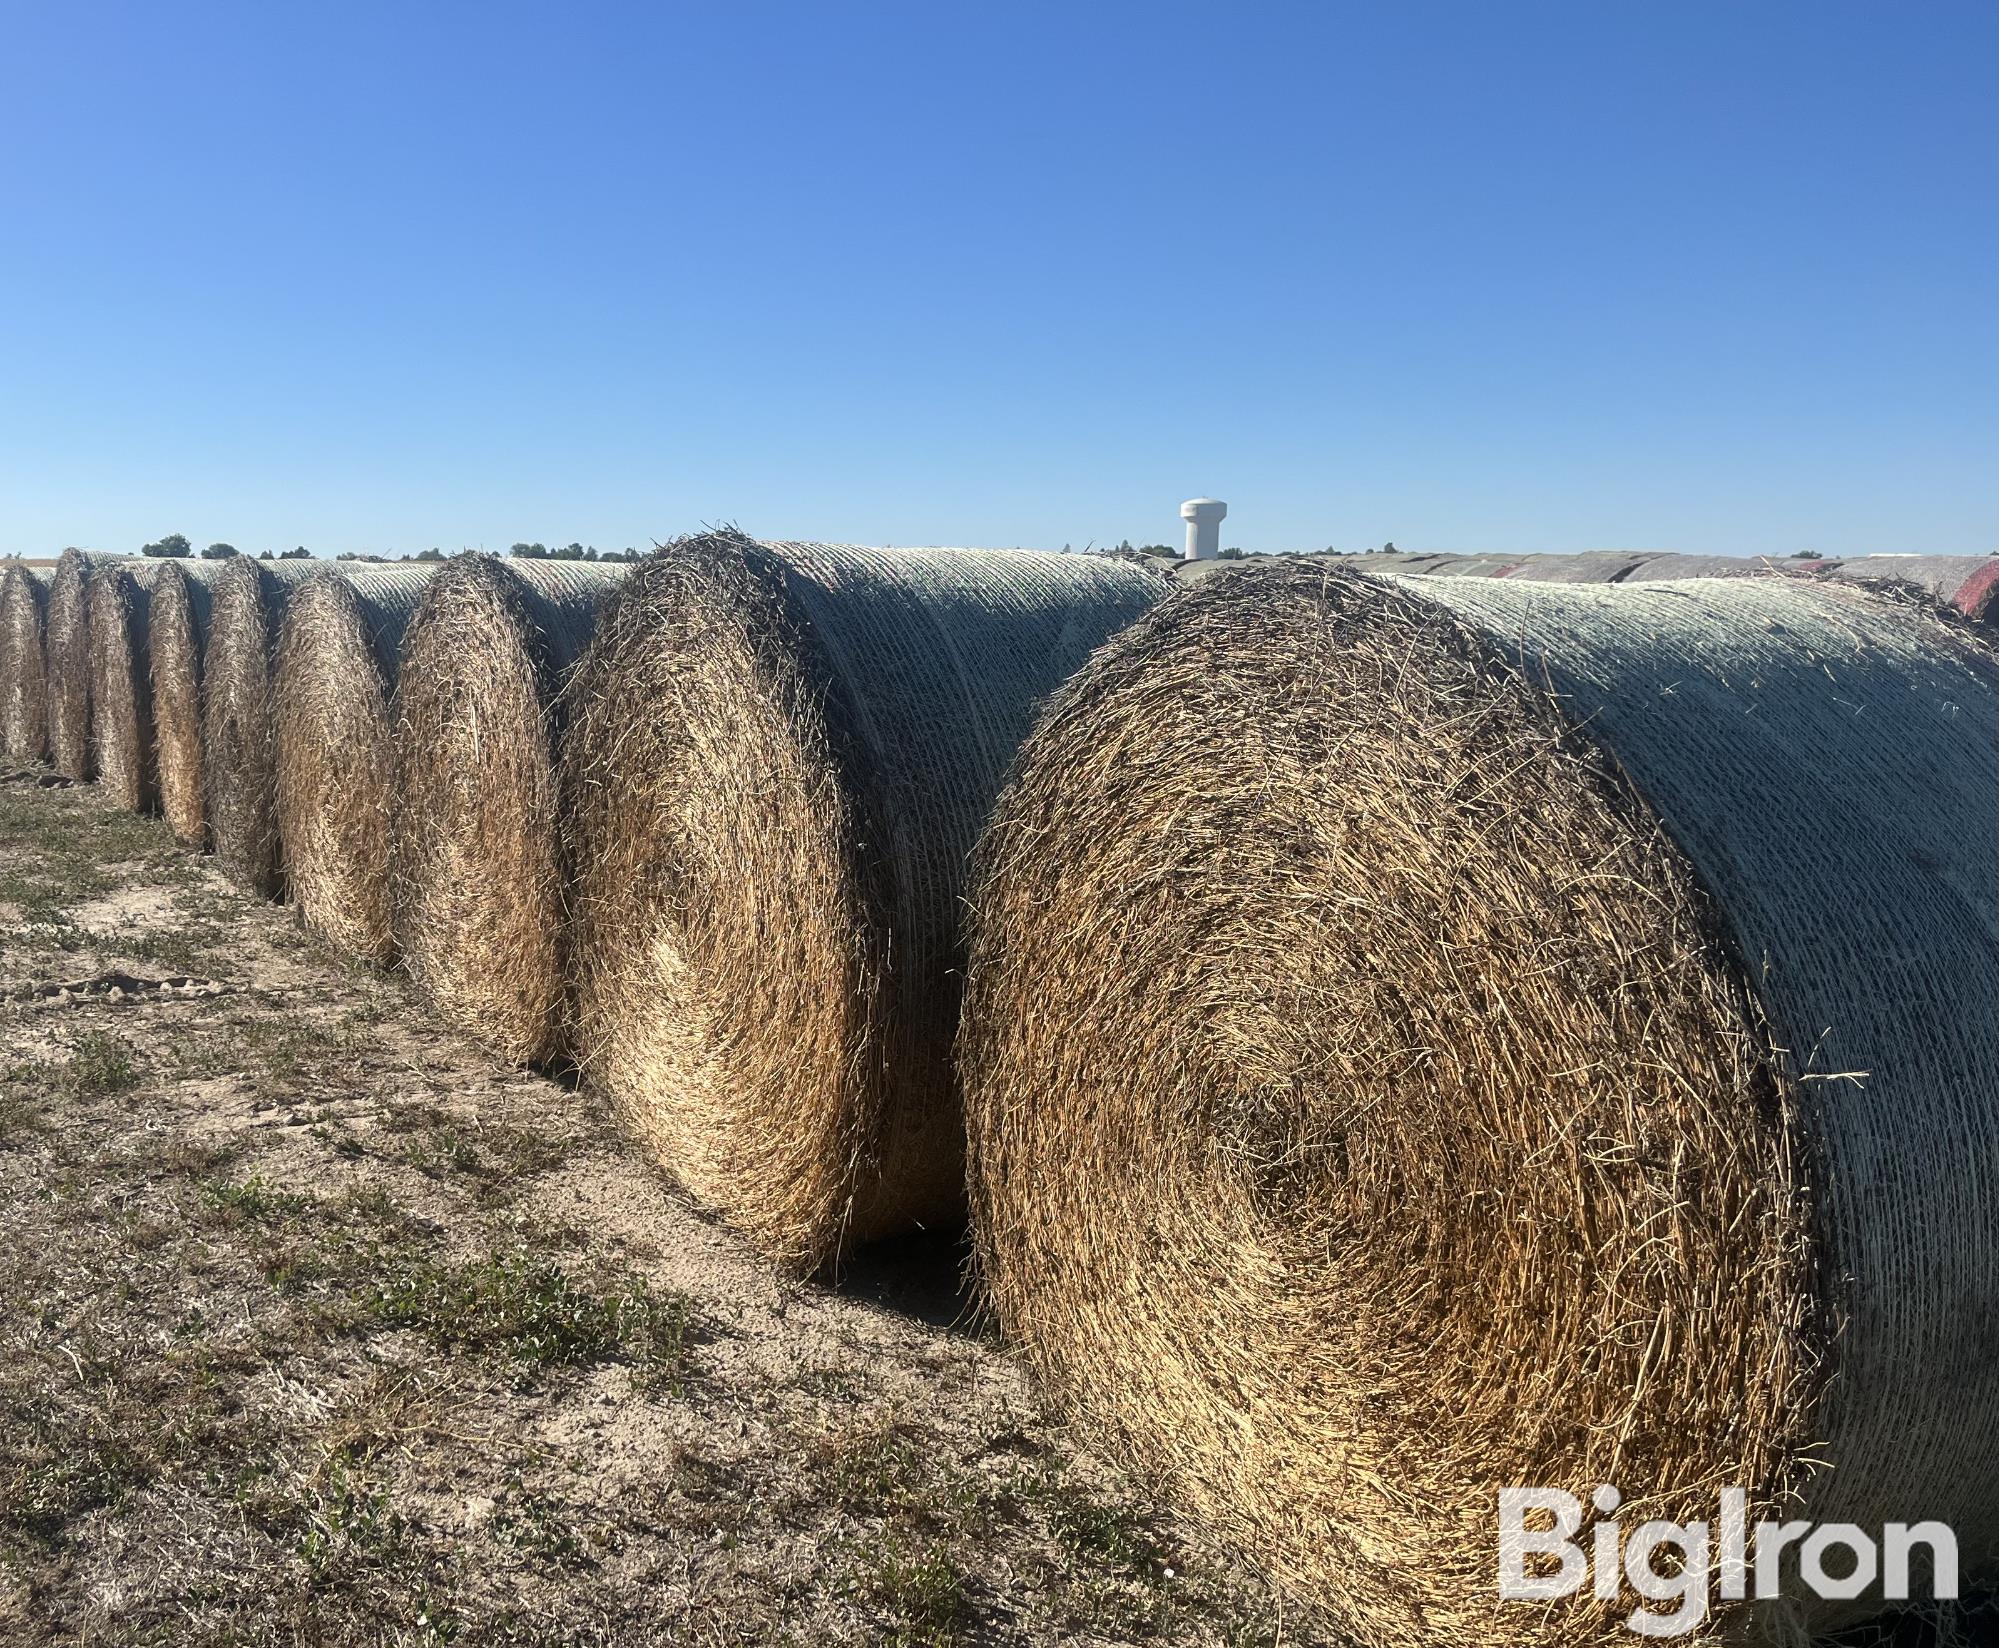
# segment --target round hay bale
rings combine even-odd
[[[1618,552],[1597,551],[1568,554],[1539,554],[1512,558],[1511,562],[1494,562],[1477,570],[1483,575],[1551,583],[1611,584],[1623,582],[1641,567],[1658,557],[1655,552]]]
[[[544,1063],[563,1050],[565,992],[559,947],[563,902],[556,767],[563,720],[560,695],[595,626],[600,606],[625,576],[627,565],[503,559],[463,554],[446,564],[431,581],[407,627],[394,699],[396,742],[390,854],[395,941],[414,985],[438,1012],[514,1063]]]
[[[1822,558],[1786,557],[1762,555],[1747,556],[1696,555],[1675,553],[1656,556],[1631,570],[1624,581],[1639,582],[1695,578],[1752,576],[1772,572],[1793,574],[1820,574],[1840,563]]]
[[[1500,556],[1467,554],[1443,554],[1420,556],[1398,552],[1386,552],[1363,556],[1360,564],[1370,571],[1394,571],[1404,573],[1430,573],[1446,576],[1507,576],[1517,567],[1541,558],[1527,555]]]
[[[100,785],[115,803],[135,812],[157,805],[155,738],[151,700],[149,630],[150,597],[160,562],[134,559],[99,563],[91,569],[87,619],[89,629],[91,742]]]
[[[44,627],[47,592],[53,575],[49,569],[29,567],[16,558],[0,564],[0,752],[20,761],[39,761],[47,759],[47,705],[44,669]]]
[[[61,552],[46,600],[44,648],[48,735],[52,764],[61,775],[79,783],[94,776],[90,735],[90,671],[88,609],[91,564],[110,558],[71,547]]]
[[[310,579],[295,591],[284,614],[276,662],[276,755],[277,815],[290,893],[304,922],[343,950],[385,966],[395,957],[389,889],[389,819],[394,770],[394,735],[391,700],[404,630],[437,563],[362,564]]]
[[[203,780],[209,838],[224,871],[246,888],[273,899],[283,892],[283,868],[276,805],[275,730],[272,678],[275,644],[286,601],[300,584],[324,571],[326,563],[307,560],[267,561],[235,556],[221,563],[209,586],[211,612],[201,676],[201,725]]]
[[[1850,559],[1827,566],[1826,575],[1838,582],[1899,585],[1914,589],[1982,624],[1999,623],[1999,608],[1993,604],[1999,593],[1999,556],[1946,556],[1881,554]]]
[[[609,1092],[671,1173],[781,1263],[809,1270],[888,1232],[963,1219],[962,1135],[950,1061],[962,961],[962,883],[966,860],[1036,704],[1104,639],[1144,612],[1171,587],[1156,574],[1116,560],[1011,551],[889,550],[763,543],[723,534],[683,541],[641,564],[606,618],[580,675],[564,778],[576,866],[571,937],[579,1065],[587,1080]]]
[[[156,768],[161,810],[177,840],[198,849],[206,845],[206,801],[201,724],[201,675],[212,615],[211,586],[226,562],[163,558],[152,589],[149,610],[150,683],[154,718]]]
[[[1949,1521],[1970,1572],[1999,1548],[1999,1364],[1989,1340],[1999,1296],[1999,1120],[1991,1103],[1990,1004],[1999,998],[1999,670],[1974,634],[1917,605],[1792,577],[1570,588],[1462,578],[1387,581],[1317,567],[1208,581],[1107,646],[1055,699],[1023,753],[981,852],[961,1049],[977,1256],[1000,1319],[1057,1390],[1365,1644],[1612,1644],[1636,1598],[1503,1604],[1494,1584],[1500,1488],[1620,1489],[1627,1534],[1648,1517],[1714,1522],[1719,1489],[1746,1488],[1752,1512],[1858,1523]],[[1787,1642],[1835,1620],[1833,1605],[1801,1600],[1761,1622]],[[1716,1629],[1751,1624],[1720,1602]]]

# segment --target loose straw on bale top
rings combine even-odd
[[[52,572],[11,559],[0,564],[0,753],[21,761],[39,761],[47,758],[47,704],[44,665],[44,613]]]
[[[276,667],[276,753],[277,811],[290,893],[305,923],[345,950],[385,966],[394,956],[389,887],[389,818],[395,760],[391,700],[403,632],[437,564],[415,562],[403,565],[357,565],[310,579],[292,595],[283,620]]]
[[[148,624],[157,775],[162,811],[176,838],[190,847],[205,846],[207,814],[201,724],[201,667],[212,620],[212,584],[226,562],[175,558],[161,560],[151,595]]]
[[[150,680],[149,615],[151,592],[161,563],[134,558],[100,562],[91,569],[88,609],[92,751],[100,785],[113,803],[136,812],[157,804],[157,769]]]
[[[982,852],[962,1049],[977,1253],[1001,1320],[1055,1385],[1224,1529],[1371,1645],[1613,1643],[1633,1599],[1524,1607],[1497,1600],[1495,1502],[1500,1487],[1620,1488],[1627,1531],[1647,1517],[1713,1520],[1720,1487],[1817,1522],[1949,1521],[1972,1571],[1998,1547],[1999,1114],[1992,1103],[1991,1006],[1999,997],[1999,669],[1977,639],[1916,604],[1790,577],[1593,587],[1433,578],[1394,583],[1309,566],[1206,580],[1105,649],[1056,699],[1026,748]]]
[[[441,1013],[511,1060],[532,1064],[552,1059],[562,1050],[565,992],[559,945],[563,905],[555,765],[563,725],[559,694],[594,627],[600,605],[627,572],[624,564],[514,560],[466,555],[449,562],[429,584],[405,633],[395,698],[396,774],[391,816],[394,935],[413,983]]]
[[[248,889],[273,898],[283,890],[283,864],[276,806],[275,717],[272,678],[275,644],[286,601],[302,582],[325,571],[325,564],[302,559],[265,561],[233,556],[222,563],[209,588],[211,611],[201,679],[203,784],[210,841],[224,871]]]
[[[871,1236],[962,1216],[962,1138],[948,1055],[957,1017],[964,863],[1037,702],[1095,647],[1166,592],[1158,575],[1103,558],[963,550],[882,550],[765,543],[722,533],[680,542],[641,564],[602,625],[580,676],[565,775],[576,864],[571,969],[577,993],[577,1057],[586,1077],[609,1091],[676,1177],[782,1262],[810,1269]]]
[[[73,548],[63,550],[50,585],[45,608],[44,655],[50,757],[59,774],[79,783],[94,776],[90,738],[89,651],[88,608],[90,569],[94,563],[112,558]]]

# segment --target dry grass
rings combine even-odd
[[[510,1061],[541,1064],[564,1048],[566,987],[560,950],[564,900],[555,763],[563,726],[559,696],[594,627],[600,605],[617,586],[626,567],[459,556],[430,582],[405,635],[395,699],[396,745],[391,854],[395,940],[413,984],[437,1011]]]
[[[158,796],[149,639],[150,597],[160,564],[156,561],[102,562],[92,569],[88,608],[92,748],[100,785],[114,803],[132,812],[152,809]]]
[[[75,979],[188,945],[207,952],[219,994],[30,1001],[0,995],[0,1642],[111,1647],[312,1643],[317,1648],[406,1648],[445,1643],[587,1648],[737,1643],[1248,1647],[1278,1641],[1268,1597],[1121,1474],[1068,1448],[995,1346],[942,1325],[957,1309],[950,1250],[866,1272],[867,1298],[790,1285],[672,1195],[588,1095],[495,1064],[405,1008],[389,979],[341,964],[275,908],[231,890],[211,863],[173,850],[163,824],[110,809],[94,788],[0,786],[0,901],[32,896],[62,928],[0,924],[0,979]]]
[[[44,667],[44,618],[49,576],[12,558],[0,562],[0,753],[19,761],[42,761],[48,754],[46,681]]]
[[[1948,1513],[1968,1551],[1990,1549],[1995,1503],[1981,1463],[1999,1430],[1999,1382],[1980,1339],[1996,1300],[1990,1229],[1962,1222],[1999,1177],[1981,1029],[1999,974],[1990,881],[1999,775],[1999,697],[1989,656],[1923,612],[1789,579],[1585,588],[1441,578],[1385,588],[1345,570],[1312,567],[1211,578],[1109,647],[1059,695],[1028,747],[983,851],[963,1045],[977,1248],[999,1315],[1053,1385],[1229,1534],[1368,1644],[1616,1642],[1632,1601],[1502,1606],[1491,1585],[1498,1487],[1618,1485],[1624,1518],[1711,1516],[1718,1487],[1740,1483],[1764,1506],[1866,1525]]]
[[[274,651],[284,608],[294,587],[326,569],[307,561],[265,562],[239,556],[222,562],[210,583],[211,614],[201,666],[201,728],[204,796],[209,840],[226,873],[243,886],[266,897],[278,897],[284,886],[281,840],[277,815]]]
[[[276,798],[290,894],[303,921],[341,949],[382,966],[395,959],[388,856],[395,749],[391,703],[402,633],[434,569],[425,565],[365,567],[310,580],[293,595],[284,618],[276,663]]]
[[[962,1143],[948,1055],[956,1022],[963,866],[1035,704],[1098,643],[1158,599],[1161,580],[1105,559],[959,550],[866,550],[757,542],[722,533],[677,543],[641,565],[605,620],[579,679],[565,778],[576,871],[572,939],[580,1066],[632,1119],[672,1174],[782,1263],[811,1270],[884,1233],[962,1218]]]

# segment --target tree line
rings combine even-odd
[[[575,542],[554,548],[537,542],[516,542],[507,553],[519,558],[608,562],[637,561],[644,552],[634,549],[599,551],[594,547]],[[188,558],[197,555],[185,534],[173,533],[141,546],[141,555],[156,558]],[[389,555],[352,551],[340,552],[333,558],[340,561],[383,563],[396,560],[441,561],[447,558],[446,552],[436,546],[411,555]],[[221,560],[245,553],[225,542],[214,542],[198,552],[198,559]],[[303,545],[280,552],[265,549],[255,558],[267,560],[312,558],[310,551]]]

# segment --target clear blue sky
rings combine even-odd
[[[757,534],[896,543],[1177,541],[1179,500],[1208,491],[1232,503],[1223,541],[1250,548],[1563,549],[1633,547],[1712,551],[1999,550],[1999,4],[1667,0],[1279,5],[856,3],[236,5],[0,1],[0,550],[132,546],[163,533],[322,553],[577,539],[616,548],[731,518]]]

